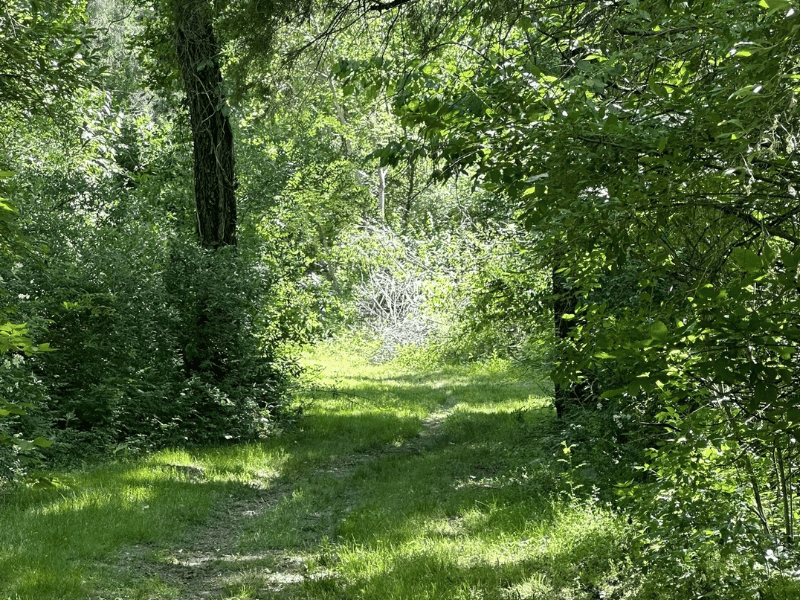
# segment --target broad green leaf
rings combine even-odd
[[[661,85],[657,83],[650,84],[650,88],[659,98],[668,98],[669,95],[666,89]]]
[[[636,380],[640,386],[642,390],[646,393],[650,393],[655,389],[656,385],[656,381],[652,378],[648,376],[638,377]]]
[[[665,338],[668,334],[668,329],[666,325],[661,321],[657,320],[650,325],[649,329],[649,333],[652,338],[657,340]]]
[[[602,129],[604,133],[612,132],[614,130],[618,128],[619,119],[616,114],[612,113],[607,115]]]
[[[787,0],[760,0],[759,5],[764,8],[769,9],[769,14],[779,11],[783,10],[787,10],[792,7],[791,3]]]
[[[719,294],[711,284],[706,284],[697,289],[697,297],[705,300],[709,300],[717,298]]]
[[[731,256],[735,264],[750,274],[754,274],[760,272],[762,269],[762,259],[756,252],[749,248],[738,247],[733,249]]]
[[[781,260],[788,271],[792,272],[796,272],[799,264],[800,264],[800,248],[792,252],[787,249],[782,249],[780,253]]]
[[[764,382],[760,382],[756,384],[754,392],[754,400],[758,403],[763,405],[764,404],[774,403],[777,399],[777,389],[774,385]]]
[[[608,390],[601,393],[600,398],[603,399],[610,398],[622,395],[626,390],[626,388],[618,388],[616,389]]]
[[[736,363],[729,359],[721,358],[713,361],[712,366],[715,378],[724,383],[733,384],[738,382],[741,380],[741,376],[736,372]]]
[[[763,86],[760,84],[750,84],[739,89],[731,94],[728,98],[729,100],[733,99],[738,98],[750,99],[761,91]]]
[[[5,212],[16,214],[18,213],[18,210],[14,204],[10,201],[6,199],[0,197],[0,211]],[[0,218],[5,218],[4,216],[0,215]]]

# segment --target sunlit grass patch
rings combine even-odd
[[[417,535],[402,542],[378,540],[367,543],[344,543],[338,548],[340,585],[344,588],[335,598],[533,598],[538,597],[558,599],[609,597],[617,584],[615,579],[620,561],[620,543],[624,530],[620,521],[612,512],[591,507],[562,504],[551,506],[536,518],[537,510],[531,511],[531,519],[520,528],[516,520],[507,523],[491,514],[497,507],[488,506],[470,511],[460,520],[433,512],[417,526]],[[474,527],[463,527],[463,523],[471,520]],[[542,596],[525,595],[533,590]],[[308,588],[313,591],[315,583],[309,582]]]
[[[299,589],[284,589],[280,598],[348,598],[593,598],[614,588],[616,574],[623,562],[624,526],[609,507],[567,496],[562,480],[565,468],[553,454],[552,407],[541,386],[526,380],[508,362],[499,359],[484,365],[443,365],[433,375],[390,364],[375,366],[362,361],[350,375],[340,359],[336,381],[339,390],[349,390],[359,402],[374,402],[372,411],[340,397],[317,398],[303,426],[306,444],[330,445],[335,440],[354,449],[353,439],[375,439],[374,455],[338,476],[317,473],[299,481],[292,496],[284,498],[273,513],[263,515],[243,541],[243,550],[288,545],[311,555],[320,547],[322,531],[333,573],[323,578],[306,580]],[[378,446],[388,442],[373,425],[385,421],[387,431],[395,430],[415,401],[423,414],[409,422],[420,426],[426,415],[443,409],[442,420],[425,424],[437,430],[418,450],[413,444],[396,452]],[[383,379],[394,368],[393,385]],[[312,533],[303,531],[313,522]]]
[[[110,560],[125,546],[137,544],[156,544],[173,538],[189,526],[206,520],[214,505],[236,484],[236,479],[206,478],[204,469],[188,454],[181,452],[161,452],[143,460],[109,464],[56,477],[61,486],[51,490],[19,489],[0,498],[0,547],[13,550],[0,555],[0,589],[10,598],[86,598],[102,570],[100,563]]]
[[[235,533],[219,525],[219,535],[236,535],[227,548],[237,555],[203,557],[214,570],[219,598],[349,599],[418,598],[560,598],[589,599],[612,587],[623,559],[624,528],[609,508],[569,494],[566,466],[556,460],[552,409],[542,387],[499,358],[482,365],[437,365],[435,372],[416,370],[411,363],[372,365],[362,355],[324,348],[306,359],[326,368],[299,392],[295,405],[304,409],[299,421],[260,443],[214,448],[163,451],[149,456],[59,476],[62,487],[55,490],[25,490],[3,497],[0,518],[0,585],[7,598],[137,598],[159,600],[182,597],[182,583],[154,572],[137,573],[132,564],[191,566],[177,545],[225,515],[215,508],[237,499],[253,501],[253,508]]]

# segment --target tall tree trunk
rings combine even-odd
[[[219,59],[220,49],[213,28],[213,9],[210,0],[169,0],[174,28],[174,41],[188,105],[193,139],[194,187],[197,236],[201,247],[210,252],[194,258],[184,274],[190,286],[195,288],[193,304],[181,307],[186,312],[185,329],[181,333],[184,365],[187,376],[202,375],[213,381],[221,381],[229,375],[235,363],[237,323],[242,315],[236,314],[236,303],[227,297],[228,290],[214,288],[218,280],[213,274],[234,268],[229,262],[235,258],[227,253],[216,252],[221,248],[235,246],[237,221],[234,175],[233,135],[229,120],[230,108],[226,105]]]
[[[211,3],[206,0],[173,0],[175,24],[175,43],[189,108],[194,148],[194,183],[197,233],[202,246],[208,248],[236,245],[236,228],[237,222],[235,192],[233,137],[229,119],[230,110],[225,101],[219,58],[219,46],[213,31]]]

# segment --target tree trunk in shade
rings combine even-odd
[[[206,0],[173,0],[175,24],[175,43],[190,114],[194,151],[194,187],[196,211],[196,228],[201,245],[206,248],[236,245],[236,231],[237,221],[235,191],[233,136],[229,120],[230,110],[225,101],[219,58],[220,49],[213,30],[211,3]]]

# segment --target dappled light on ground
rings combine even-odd
[[[518,598],[589,599],[621,589],[618,573],[624,563],[624,526],[610,508],[586,495],[577,497],[566,479],[578,477],[558,461],[552,408],[540,385],[499,361],[487,366],[443,367],[434,375],[392,365],[372,365],[352,355],[333,357],[320,351],[314,358],[321,369],[295,402],[304,411],[297,423],[264,443],[191,451],[169,451],[71,475],[71,487],[22,495],[6,505],[5,518],[30,519],[28,536],[39,541],[21,543],[14,564],[4,556],[1,579],[22,599],[41,592],[41,598],[193,598],[367,599],[376,598]],[[61,535],[73,549],[57,566],[67,575],[60,586],[43,592],[31,578],[37,564]]]

